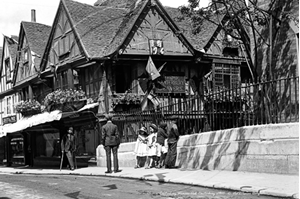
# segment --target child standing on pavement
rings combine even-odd
[[[158,156],[156,143],[157,139],[157,131],[158,129],[156,125],[155,124],[151,124],[149,128],[150,128],[150,133],[148,137],[148,162],[147,160],[148,164],[145,168],[146,169],[152,168],[152,167],[157,165],[157,154]]]
[[[147,134],[148,136],[147,129],[145,127],[141,127],[138,131],[138,137],[136,143],[134,152],[136,155],[136,164],[135,168],[139,168],[142,167],[142,162],[143,158],[146,158],[148,154],[147,153]]]

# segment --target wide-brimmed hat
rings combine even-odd
[[[156,131],[158,130],[158,128],[155,124],[151,124],[149,127],[153,128],[155,132]]]
[[[139,132],[142,132],[147,133],[147,129],[145,127],[141,127],[139,130]]]

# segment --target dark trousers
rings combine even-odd
[[[74,169],[73,155],[71,151],[67,151],[69,152],[64,152],[64,155],[67,157],[70,168],[73,168]]]
[[[167,168],[171,168],[175,167],[176,160],[177,156],[177,142],[173,142],[175,143],[168,143],[168,150],[165,162],[165,167]]]
[[[118,148],[120,146],[105,146],[104,148],[106,152],[106,157],[107,167],[107,171],[112,171],[111,168],[111,150],[113,154],[114,171],[118,171],[119,170],[118,161],[118,154],[117,156]]]

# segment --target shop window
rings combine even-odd
[[[36,134],[36,157],[57,157],[61,155],[60,142],[59,132],[58,130],[56,131],[44,133],[40,133]]]
[[[98,147],[99,143],[99,133],[94,129],[92,129],[87,126],[83,126],[82,130],[77,133],[77,154],[80,156],[86,156],[84,155],[92,156],[96,156],[95,151],[96,153],[96,148]]]
[[[11,160],[13,164],[24,164],[24,144],[23,137],[21,136],[16,136],[18,137],[14,137],[10,140],[11,158],[12,158]]]

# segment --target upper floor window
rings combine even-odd
[[[29,49],[28,48],[24,48],[23,51],[23,64],[27,63],[29,60]]]
[[[11,97],[7,97],[6,101],[7,99],[7,105],[6,114],[8,115],[12,114],[12,104],[11,99],[12,101]]]
[[[215,63],[215,65],[213,69],[214,79],[214,88],[217,89],[222,89],[224,88],[229,89],[233,89],[239,86],[240,84],[240,65],[230,64],[219,63]]]
[[[7,83],[11,82],[11,69],[10,58],[9,57],[5,59],[5,63],[6,77],[6,81]]]

